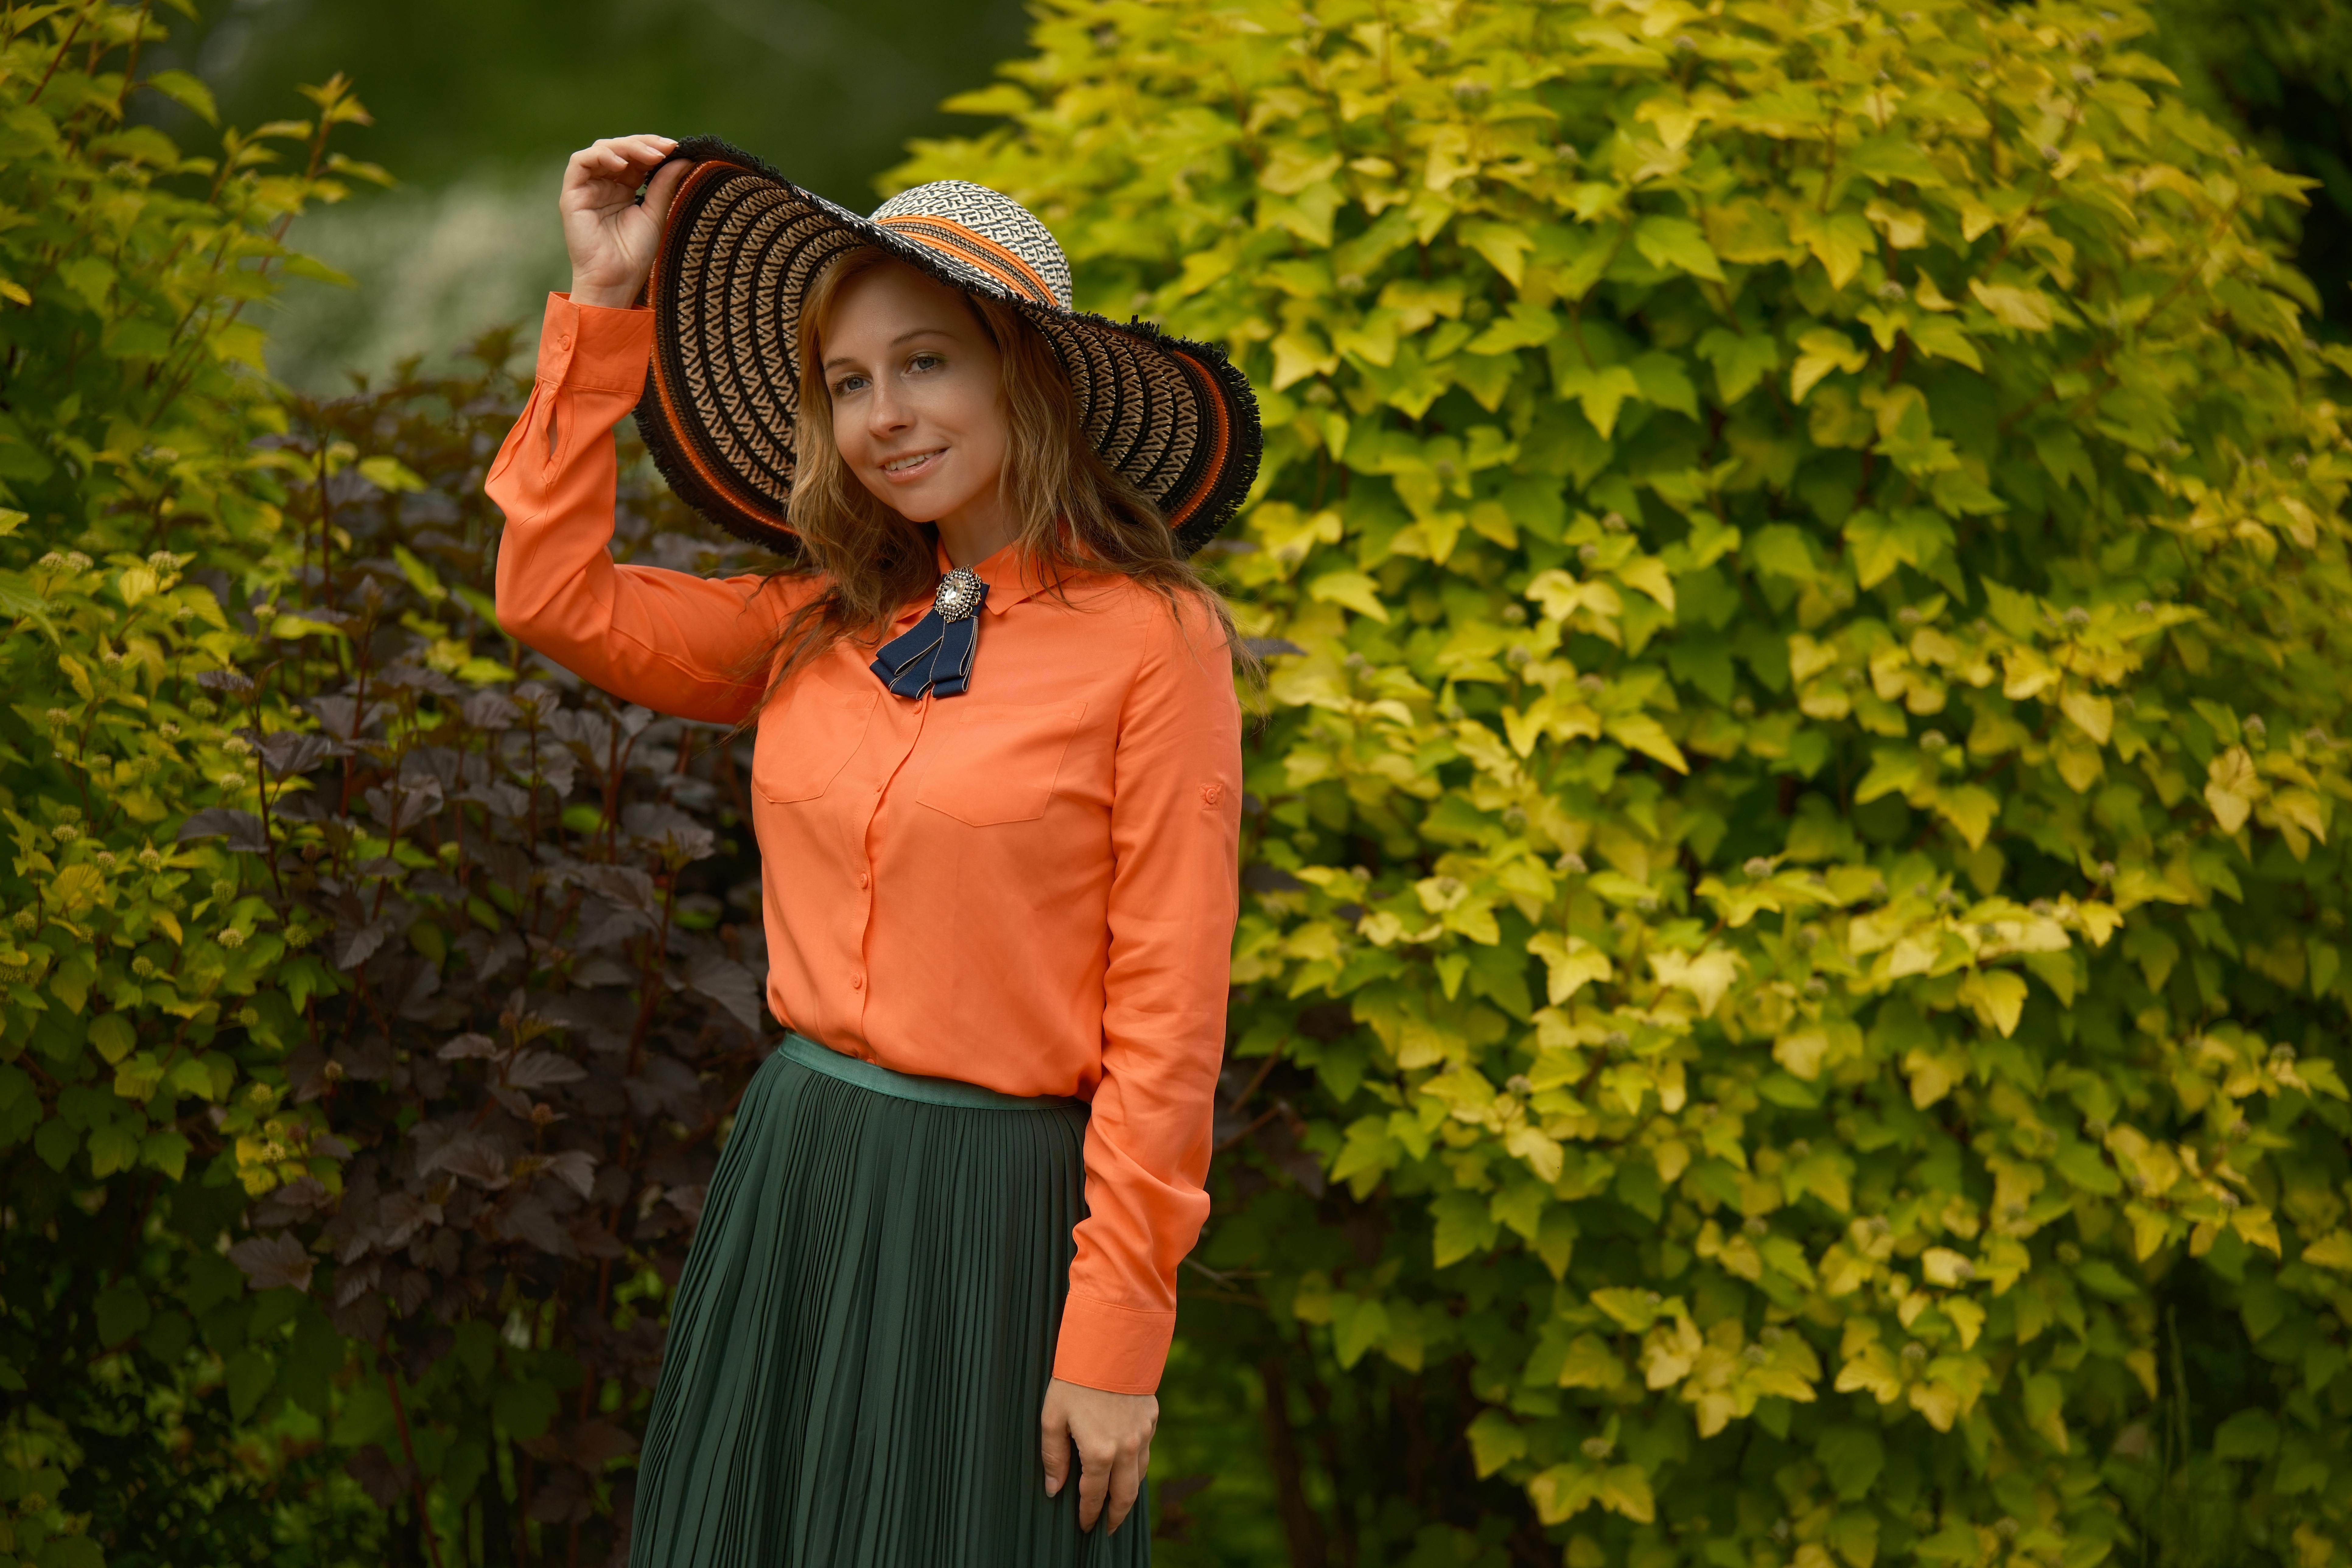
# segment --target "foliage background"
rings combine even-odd
[[[1166,1561],[1318,1563],[2333,1563],[2344,1408],[2341,867],[2326,839],[2343,780],[2341,439],[2306,291],[2267,248],[2299,240],[2325,297],[2341,277],[2240,137],[2326,174],[2326,121],[2280,108],[2332,90],[2319,16],[2239,27],[2063,8],[1699,16],[1687,7],[1236,8],[1057,6],[976,112],[1013,118],[980,141],[927,145],[893,180],[976,174],[1036,203],[1071,247],[1087,302],[1234,341],[1269,399],[1268,494],[1221,563],[1280,668],[1258,746],[1235,1050],[1221,1092],[1217,1223],[1194,1264],[1159,1458]],[[754,1052],[732,964],[758,964],[725,746],[530,671],[486,616],[480,466],[516,399],[510,339],[444,373],[403,369],[332,403],[273,395],[254,370],[289,216],[370,181],[327,149],[368,130],[340,84],[260,142],[194,163],[142,124],[209,148],[209,95],[141,9],[8,13],[5,273],[5,552],[11,872],[0,1225],[0,1550],[27,1562],[600,1561],[617,1539],[657,1312],[708,1151]],[[715,563],[638,469],[625,547],[704,569]],[[2210,129],[2172,107],[2141,46],[2192,57],[2189,93],[2249,127]],[[630,1034],[596,1027],[600,986],[635,1003]],[[339,12],[258,38],[309,47]]]
[[[252,124],[283,112],[288,83],[356,72],[377,123],[352,129],[349,150],[398,173],[400,187],[306,222],[304,246],[357,280],[353,289],[298,291],[282,301],[271,360],[278,373],[313,391],[341,390],[346,369],[386,370],[403,355],[422,352],[445,367],[479,330],[535,318],[542,291],[564,284],[563,255],[552,212],[557,176],[569,152],[602,135],[645,130],[717,133],[769,156],[813,188],[862,210],[872,205],[871,181],[913,134],[937,133],[951,122],[936,106],[950,94],[983,82],[992,63],[1018,49],[1024,18],[1015,0],[501,0],[493,5],[439,0],[389,6],[364,0],[227,0],[172,22],[159,58],[212,82],[231,121]]]
[[[1295,1554],[1494,1550],[1532,1561],[1565,1534],[1570,1561],[2094,1561],[2116,1549],[2326,1563],[2344,1534],[2329,1469],[2344,1407],[2341,869],[2326,835],[2341,795],[2344,679],[2326,623],[2346,585],[2336,369],[2301,323],[2316,296],[2273,258],[2294,187],[2168,93],[2140,13],[2071,7],[1696,10],[1658,5],[1201,16],[1106,5],[1063,17],[987,100],[1015,130],[924,150],[902,178],[979,167],[1049,214],[1097,299],[1244,344],[1272,425],[1270,491],[1228,566],[1286,660],[1263,752],[1240,1058],[1266,1053],[1297,1136],[1357,1202],[1278,1185],[1224,1210],[1203,1262],[1241,1280],[1333,1358],[1351,1432],[1409,1429],[1442,1367],[1471,1470],[1525,1489],[1445,1512],[1401,1506],[1393,1448],[1334,1449],[1331,1517],[1287,1520]]]

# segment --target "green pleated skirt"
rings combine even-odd
[[[635,1488],[629,1563],[635,1568],[1122,1568],[1150,1561],[1148,1495],[1117,1531],[1078,1530],[1076,1469],[1057,1499],[1046,1498],[1039,1432],[1083,1199],[1084,1102],[1017,1099],[957,1081],[906,1077],[793,1036],[754,1074],[715,1173],[680,1280]]]

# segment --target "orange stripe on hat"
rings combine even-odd
[[[1011,289],[1039,304],[1059,310],[1061,303],[1039,274],[1014,252],[951,220],[935,216],[912,215],[878,219],[879,226],[900,231],[935,249],[943,250],[986,271]]]
[[[1215,378],[1190,355],[1170,350],[1171,356],[1182,363],[1196,382],[1212,414],[1214,430],[1211,459],[1203,481],[1166,520],[1171,532],[1191,519],[1213,489],[1224,470],[1231,440],[1230,413]]]

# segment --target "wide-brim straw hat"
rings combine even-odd
[[[799,318],[803,293],[836,255],[866,245],[903,258],[942,282],[1013,305],[1034,324],[1069,375],[1082,431],[1102,458],[1159,506],[1182,553],[1190,555],[1228,522],[1254,483],[1262,447],[1256,404],[1246,380],[1217,347],[1169,335],[1140,321],[1121,323],[1073,310],[1070,268],[1058,243],[1040,221],[1013,199],[961,180],[935,182],[901,193],[865,218],[792,184],[766,164],[714,137],[685,139],[672,156],[695,164],[677,188],[646,288],[656,323],[652,370],[635,416],[656,466],[676,491],[709,521],[740,538],[791,554],[796,547],[788,515],[796,460]]]

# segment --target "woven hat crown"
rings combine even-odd
[[[1018,202],[988,187],[961,180],[941,180],[918,185],[887,200],[871,215],[871,221],[927,246],[949,267],[966,275],[969,282],[988,291],[1071,310],[1073,302],[1072,276],[1064,252],[1046,226]]]

